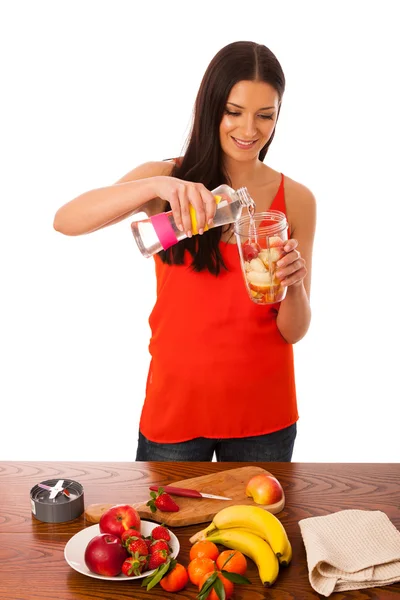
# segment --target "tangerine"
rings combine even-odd
[[[186,585],[189,579],[188,573],[185,567],[179,563],[177,563],[174,568],[170,571],[160,580],[160,584],[163,589],[168,592],[176,592],[182,590]]]
[[[244,576],[247,568],[247,561],[244,555],[240,551],[234,550],[225,550],[220,553],[216,561],[217,566],[219,570],[224,570],[230,572],[237,573]]]
[[[217,547],[212,541],[202,540],[197,542],[191,547],[190,552],[190,560],[197,558],[207,557],[215,561],[220,553]]]
[[[224,587],[226,600],[228,600],[232,597],[234,590],[234,584],[223,576],[219,571],[218,573],[218,577],[222,583]],[[207,595],[205,600],[220,600],[214,588],[213,587],[208,595]],[[199,591],[208,579],[212,573],[207,573],[200,579],[199,586]]]
[[[206,574],[211,572],[215,570],[215,561],[207,557],[194,558],[196,559],[191,560],[187,568],[190,581],[195,585],[198,585],[201,578]]]

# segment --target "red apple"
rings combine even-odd
[[[284,493],[280,482],[273,476],[266,473],[262,473],[252,477],[248,482],[246,488],[246,496],[251,497],[257,504],[268,505],[274,504],[282,500]]]
[[[104,533],[93,538],[88,544],[86,548],[84,557],[86,565],[89,570],[100,575],[112,577],[119,575],[122,569],[122,565],[129,555],[124,547],[120,538],[112,534]]]
[[[99,525],[101,533],[109,533],[121,537],[123,532],[131,528],[140,531],[141,521],[140,517],[135,508],[130,505],[122,505],[116,505],[110,508],[103,513],[100,519]]]

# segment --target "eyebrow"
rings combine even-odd
[[[229,104],[241,109],[245,108],[244,107],[236,104],[232,102],[227,102],[227,104]],[[263,107],[257,110],[264,110],[275,109],[275,106],[270,106],[268,107]]]

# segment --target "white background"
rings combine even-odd
[[[300,419],[293,461],[399,462],[398,340],[400,332],[397,294],[399,198],[397,178],[399,155],[398,32],[393,12],[396,2],[267,2],[147,2],[122,1],[14,2],[0,4],[1,86],[1,373],[0,382],[1,416],[0,459],[133,461],[136,453],[137,430],[149,360],[147,348],[150,333],[147,320],[155,299],[153,261],[140,256],[131,236],[129,220],[86,236],[69,238],[53,231],[52,221],[58,207],[86,190],[111,184],[139,163],[179,155],[189,130],[192,108],[203,73],[216,51],[231,41],[251,40],[266,44],[279,58],[288,81],[274,143],[265,162],[311,188],[318,201],[318,225],[315,243],[312,294],[313,323],[305,339],[295,346],[296,370]]]

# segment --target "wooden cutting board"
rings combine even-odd
[[[237,504],[259,506],[275,514],[283,510],[285,503],[285,497],[278,503],[270,505],[258,505],[250,498],[245,495],[245,488],[250,478],[261,473],[272,474],[258,466],[247,466],[180,481],[169,482],[169,484],[178,487],[195,489],[201,492],[230,497],[230,501],[201,498],[203,499],[172,496],[181,509],[177,512],[165,512],[157,511],[153,514],[145,502],[133,504],[142,519],[163,523],[171,527],[179,527],[211,521],[215,514],[223,508]],[[102,514],[113,505],[109,504],[92,504],[85,509],[85,518],[88,523],[98,523]]]

